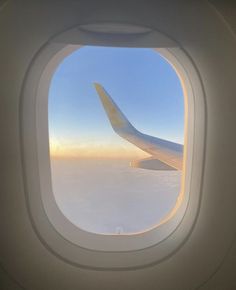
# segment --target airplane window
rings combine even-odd
[[[94,233],[112,235],[133,234],[149,230],[162,222],[170,213],[176,205],[181,190],[182,180],[184,136],[184,101],[183,92],[179,78],[173,68],[157,51],[147,48],[128,48],[84,46],[65,58],[54,73],[49,90],[49,133],[51,172],[53,192],[58,206],[66,218],[83,230]]]

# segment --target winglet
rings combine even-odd
[[[134,163],[133,164],[134,166],[158,170],[159,169],[166,170],[170,170],[169,166],[170,167],[180,170],[182,169],[182,151],[183,149],[181,145],[165,140],[155,137],[144,134],[135,129],[109,95],[101,85],[97,83],[94,83],[97,92],[100,98],[107,115],[114,130],[120,136],[141,149],[154,157],[150,159]],[[168,164],[163,166],[163,163]]]
[[[95,88],[100,98],[107,115],[113,128],[115,132],[120,133],[120,130],[130,130],[134,130],[135,129],[112,99],[106,91],[100,84],[96,83],[94,83]]]

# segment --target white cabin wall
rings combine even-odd
[[[15,280],[26,289],[34,290],[51,289],[82,289],[86,290],[103,289],[127,289],[131,290],[154,289],[195,289],[211,277],[209,283],[205,284],[201,289],[226,289],[233,290],[236,282],[234,272],[236,267],[235,236],[236,205],[235,192],[236,183],[235,172],[236,159],[234,153],[236,146],[235,126],[236,122],[236,100],[235,96],[236,88],[235,75],[236,59],[235,55],[236,47],[235,40],[221,20],[205,1],[154,1],[66,1],[10,1],[0,12],[0,88],[1,102],[0,109],[1,151],[0,228],[2,232],[0,242],[0,263]],[[54,255],[41,243],[31,225],[26,206],[22,171],[19,124],[20,98],[23,80],[31,61],[38,50],[54,35],[79,23],[90,22],[97,20],[104,21],[121,21],[157,27],[180,41],[197,66],[206,92],[207,117],[206,154],[202,200],[199,217],[192,233],[185,245],[173,256],[160,264],[148,268],[132,271],[95,271],[78,268],[63,261]],[[0,289],[18,289],[2,271],[1,276]],[[211,276],[218,268],[227,253],[228,253],[220,270],[212,279]],[[212,259],[204,260],[210,250]]]

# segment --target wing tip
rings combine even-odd
[[[103,91],[103,89],[102,85],[97,82],[93,82],[93,84],[97,92],[102,89]]]

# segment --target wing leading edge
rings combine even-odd
[[[144,134],[137,130],[128,120],[103,87],[99,83],[94,83],[95,87],[98,94],[114,131],[120,136],[141,149],[151,155],[151,157],[142,160],[136,161],[131,162],[131,166],[157,170],[182,170],[183,156],[183,145],[179,144],[155,137]]]

